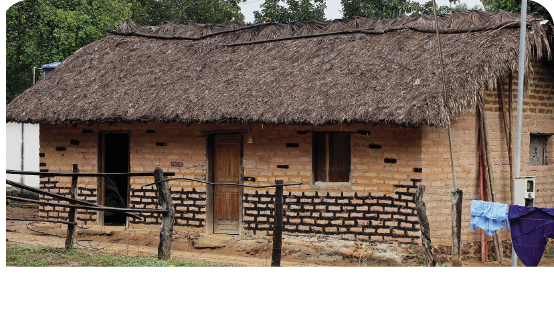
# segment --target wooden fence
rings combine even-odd
[[[168,181],[175,180],[187,180],[204,183],[208,185],[235,186],[241,186],[255,188],[263,188],[276,187],[274,218],[273,246],[271,266],[276,267],[280,266],[281,258],[283,215],[283,187],[303,184],[297,183],[284,184],[282,180],[276,180],[274,185],[259,186],[231,183],[214,183],[188,178],[178,178],[168,179],[167,176],[174,176],[176,173],[163,173],[162,168],[156,167],[153,173],[80,173],[77,164],[73,164],[73,173],[61,172],[38,172],[7,170],[6,173],[27,175],[72,177],[70,192],[70,197],[31,187],[7,179],[6,184],[25,190],[52,197],[59,200],[68,202],[71,204],[63,204],[16,197],[9,197],[11,200],[52,206],[69,208],[67,221],[40,219],[31,219],[35,221],[48,222],[66,224],[68,227],[65,245],[67,249],[72,248],[76,241],[77,209],[118,212],[137,219],[144,219],[140,216],[132,213],[162,213],[162,218],[160,232],[160,240],[158,248],[158,260],[168,260],[171,256],[171,247],[175,210],[171,196],[171,192],[168,185]],[[107,207],[89,202],[78,200],[77,187],[79,177],[107,177],[110,176],[123,176],[136,177],[153,176],[155,181],[145,186],[156,185],[160,204],[162,210]],[[10,220],[25,220],[27,219],[6,218]]]

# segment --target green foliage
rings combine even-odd
[[[6,44],[7,86],[6,97],[7,103],[32,85],[32,75],[33,67],[39,67],[47,63],[62,61],[83,46],[106,36],[105,30],[117,28],[119,22],[131,18],[130,5],[124,3],[120,0],[26,0],[14,4],[6,11]],[[36,73],[40,76],[40,70]]]
[[[411,4],[410,0],[341,0],[343,18],[351,18],[355,16],[370,18],[382,18],[393,19],[402,16],[408,15],[411,11]]]
[[[411,15],[418,15],[422,14],[433,15],[433,2],[432,0],[422,4],[416,1],[408,0],[341,0],[343,14],[343,18],[351,18],[355,16],[367,17],[368,18],[382,18],[393,19],[400,17]],[[459,0],[450,0],[451,5],[457,3],[458,4],[452,7],[446,6],[437,6],[436,10],[438,15],[443,14],[448,14],[454,11],[468,11],[467,5],[464,3],[460,3]],[[470,10],[477,10],[481,8],[478,6],[473,6]]]
[[[426,266],[426,261],[425,254],[423,249],[419,249],[418,250],[419,246],[415,241],[413,238],[411,241],[411,245],[410,247],[413,254],[418,258],[418,262],[420,266]]]
[[[326,0],[286,0],[284,1],[289,7],[283,6],[279,4],[280,0],[265,0],[261,7],[261,11],[254,11],[254,23],[274,22],[287,23],[293,21],[297,21],[301,22],[308,21],[325,21],[325,16],[324,11],[326,7]]]
[[[521,0],[480,0],[485,10],[491,12],[496,12],[500,9],[506,11],[519,14],[521,13]],[[544,17],[552,22],[552,17],[548,11],[540,4],[533,1],[527,1],[527,14],[531,13],[536,12],[544,16]]]
[[[243,21],[244,17],[238,4],[246,0],[25,0],[15,4],[6,11],[6,47],[7,80],[6,99],[8,103],[33,84],[33,67],[38,67],[48,63],[62,61],[87,44],[107,36],[106,29],[116,29],[121,21],[130,20],[139,25],[160,25],[169,21],[177,23],[186,23],[190,21],[201,23],[229,23],[233,21]],[[37,78],[42,73],[37,70]]]
[[[547,258],[554,258],[554,244],[550,245],[547,245],[544,253],[544,257]]]
[[[244,16],[240,11],[239,3],[247,0],[122,0],[131,5],[132,16],[131,19],[136,25],[162,25],[168,22],[183,24],[190,22],[199,23],[205,23],[228,24],[233,21],[244,21]]]
[[[89,267],[166,267],[170,266],[181,267],[203,267],[222,266],[210,264],[203,262],[192,262],[176,260],[159,260],[153,257],[131,257],[101,254],[88,253],[80,249],[73,249],[69,250],[50,247],[26,247],[10,244],[6,244],[6,265],[26,267],[70,266]]]
[[[433,1],[429,1],[423,4],[414,1],[410,3],[411,15],[422,15],[420,14],[432,15],[434,14],[433,9]],[[438,15],[451,13],[454,11],[462,11],[446,6],[437,6],[436,9],[436,14]],[[450,3],[455,2],[454,0]],[[464,5],[467,7],[467,5],[463,4]],[[467,8],[466,10],[463,11],[467,11]]]

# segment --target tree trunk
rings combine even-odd
[[[426,267],[433,267],[437,265],[438,261],[436,255],[432,251],[431,245],[430,230],[428,219],[426,215],[426,208],[424,200],[425,185],[418,186],[415,198],[416,209],[419,222],[421,227],[422,243],[424,250],[426,261]]]
[[[163,260],[169,260],[171,256],[171,248],[173,225],[175,214],[175,210],[171,196],[171,192],[167,183],[162,181],[168,179],[163,174],[162,168],[156,167],[154,171],[154,176],[156,184],[159,202],[163,210],[168,212],[162,216],[162,219],[160,233],[160,240],[158,248],[158,259]]]
[[[66,249],[71,249],[74,245],[76,241],[76,225],[72,224],[68,224],[67,229],[67,236],[65,244]],[[71,188],[70,189],[71,199],[77,199],[78,195],[78,176],[72,176]],[[77,223],[77,206],[73,206],[69,208],[68,217],[68,222]],[[79,171],[77,164],[73,164],[73,173],[78,173]],[[72,205],[75,205],[75,202],[71,202]]]
[[[452,266],[462,267],[461,254],[461,226],[462,204],[462,200],[463,194],[462,190],[457,189],[459,190],[452,192],[452,256]]]
[[[282,237],[283,215],[283,186],[279,186],[279,184],[283,184],[283,180],[275,180],[276,187],[275,198],[274,223],[273,242],[273,246],[271,266],[274,267],[279,267],[281,260]]]

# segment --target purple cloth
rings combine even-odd
[[[542,258],[547,242],[547,238],[554,238],[554,208],[547,208],[529,207],[514,205],[510,205],[508,218],[510,223],[512,240],[515,252],[525,266],[537,266]]]

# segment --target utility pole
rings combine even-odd
[[[520,39],[519,52],[518,79],[517,113],[516,132],[516,142],[514,170],[514,179],[511,179],[515,186],[515,179],[520,176],[521,158],[521,148],[522,126],[522,114],[523,92],[523,86],[525,71],[525,54],[526,50],[525,47],[527,4],[527,0],[522,0],[521,9]],[[517,267],[517,256],[512,242],[512,258],[511,267]],[[515,204],[515,193],[513,203]]]

